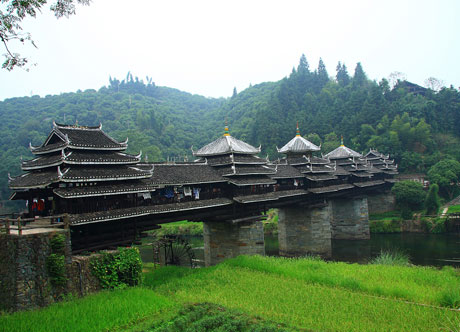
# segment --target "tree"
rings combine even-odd
[[[236,87],[234,87],[232,95],[232,99],[233,98],[237,96],[237,91]]]
[[[345,64],[341,64],[341,62],[338,62],[336,69],[337,74],[336,75],[336,79],[339,84],[339,85],[344,86],[348,85],[350,81],[350,78],[347,71]]]
[[[434,165],[429,169],[427,174],[428,178],[431,183],[436,183],[443,192],[447,195],[449,199],[453,199],[454,194],[458,187],[460,180],[460,162],[452,159],[445,159],[440,161]]]
[[[326,67],[322,59],[320,57],[317,71],[317,75],[318,87],[319,87],[318,91],[319,91],[326,85],[329,80],[329,77],[327,72]]]
[[[297,70],[297,72],[301,75],[305,75],[310,73],[309,69],[309,65],[307,60],[305,54],[302,54],[301,56]]]
[[[432,184],[430,187],[428,194],[426,198],[425,203],[426,213],[428,214],[437,215],[438,212],[440,207],[440,203],[438,193],[439,188],[437,184]]]
[[[1,67],[10,71],[17,67],[24,67],[28,63],[28,59],[11,50],[9,46],[11,41],[18,41],[23,44],[29,42],[36,47],[30,33],[22,31],[21,21],[28,16],[35,18],[37,13],[46,5],[47,0],[25,0],[21,1],[13,0],[1,0],[1,5],[7,8],[0,7],[0,39],[6,51],[5,60]],[[91,0],[56,0],[56,2],[50,6],[50,10],[53,11],[57,18],[68,17],[75,14],[75,4],[89,5]]]
[[[440,91],[444,84],[443,81],[433,77],[428,77],[424,82],[425,87],[432,90],[436,92]]]
[[[405,181],[398,182],[392,187],[392,192],[395,196],[396,203],[405,215],[404,217],[408,217],[412,211],[417,210],[422,208],[425,200],[426,195],[424,190],[422,184],[414,181],[407,180]]]
[[[403,73],[398,71],[395,71],[389,74],[388,80],[392,89],[393,88],[397,85],[398,82],[405,81],[407,76]]]
[[[367,78],[360,62],[358,62],[356,66],[353,78],[353,86],[360,87],[367,81]]]

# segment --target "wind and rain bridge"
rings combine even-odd
[[[103,131],[101,126],[93,127],[53,123],[53,128],[41,146],[29,146],[36,158],[22,162],[23,175],[10,177],[9,186],[14,192],[10,199],[27,201],[27,217],[69,215],[71,246],[74,253],[131,244],[146,231],[157,228],[163,223],[181,220],[204,221],[205,264],[210,265],[241,254],[264,254],[263,213],[272,208],[279,208],[279,246],[281,255],[288,256],[319,254],[326,257],[331,254],[331,239],[366,239],[370,238],[368,216],[370,207],[388,202],[389,192],[398,168],[389,157],[371,149],[365,156],[342,145],[325,155],[320,154],[320,147],[301,137],[298,126],[296,136],[277,151],[285,156],[273,162],[258,156],[261,150],[230,135],[228,127],[220,138],[193,152],[196,158],[195,162],[143,162],[140,155],[127,154],[128,141],[118,142]]]

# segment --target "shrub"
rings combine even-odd
[[[64,286],[67,281],[65,265],[65,259],[64,255],[52,253],[47,257],[46,262],[46,266],[50,279],[52,286]]]
[[[397,204],[403,212],[407,209],[412,211],[417,210],[422,208],[425,200],[426,195],[424,190],[422,184],[414,181],[406,180],[407,181],[402,181],[395,184],[392,189],[392,193],[395,195],[395,199]]]
[[[97,277],[103,289],[108,289],[123,288],[127,286],[133,286],[141,284],[142,270],[142,263],[138,248],[119,248],[117,253],[104,252],[100,255],[93,258],[90,263],[93,275]]]
[[[374,258],[371,262],[371,264],[390,265],[406,266],[410,264],[409,257],[408,255],[398,250],[384,251],[383,249],[378,256]]]
[[[452,288],[445,291],[441,294],[439,301],[440,305],[446,307],[455,308],[459,308],[460,310],[460,289],[456,288]]]
[[[395,218],[391,220],[371,220],[369,221],[370,227],[370,232],[373,233],[400,233],[401,231],[401,220]]]
[[[437,184],[432,184],[434,185],[431,185],[427,196],[425,202],[426,213],[430,215],[437,215],[440,207],[440,203],[438,194],[439,188]]]
[[[46,259],[46,267],[50,280],[52,286],[56,286],[60,287],[65,285],[68,279],[66,275],[66,271],[64,251],[65,247],[65,236],[62,234],[54,234],[50,239],[50,245],[51,251],[50,255]]]

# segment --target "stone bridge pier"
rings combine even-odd
[[[279,249],[279,255],[288,257],[303,256],[309,254],[319,255],[325,258],[331,257],[331,229],[332,207],[328,201],[321,204],[308,206],[292,206],[284,207],[279,209],[278,229]]]
[[[242,255],[265,255],[263,224],[260,220],[255,221],[245,221],[237,222],[231,221],[209,222],[203,222],[204,248],[205,265],[209,266],[217,264],[229,258],[233,258]]]
[[[365,239],[370,239],[368,204],[367,197],[350,197],[348,198],[336,198],[330,201],[332,206],[332,216],[331,223],[332,239],[338,239],[354,240]]]
[[[308,206],[291,206],[280,208],[279,213],[278,228],[279,250],[280,255],[289,257],[300,256],[304,256],[308,254],[319,255],[325,258],[331,257],[332,252],[331,239],[346,239],[351,240],[366,239],[370,239],[368,209],[367,197],[348,197],[346,198],[336,198],[328,200],[321,204],[317,204]]]

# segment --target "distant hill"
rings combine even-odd
[[[344,137],[345,144],[359,151],[376,148],[395,157],[402,171],[424,171],[442,157],[448,155],[460,160],[460,92],[453,88],[445,88],[437,92],[417,86],[409,82],[400,82],[391,90],[387,81],[376,82],[368,80],[360,64],[356,67],[353,76],[349,75],[345,66],[339,63],[335,77],[331,79],[322,61],[316,70],[311,70],[306,59],[303,55],[299,64],[290,75],[276,82],[268,82],[252,86],[230,98],[211,99],[170,88],[156,86],[150,78],[145,82],[129,74],[122,81],[110,78],[108,85],[97,90],[89,90],[44,97],[37,96],[8,99],[0,103],[0,152],[2,162],[0,166],[0,199],[8,199],[7,178],[8,171],[13,175],[20,175],[20,157],[27,159],[33,157],[28,149],[29,141],[34,145],[41,144],[52,127],[52,121],[88,125],[102,124],[104,130],[116,139],[123,140],[129,136],[129,152],[137,153],[141,150],[150,161],[191,158],[191,146],[198,148],[223,134],[224,120],[228,119],[231,135],[257,146],[262,145],[263,153],[277,158],[276,146],[281,147],[294,136],[297,120],[304,135],[316,144],[321,144],[325,153],[340,144],[340,135]]]

